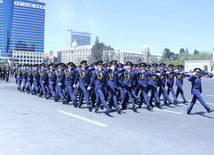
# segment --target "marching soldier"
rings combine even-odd
[[[39,78],[40,78],[38,70],[38,64],[34,64],[34,68],[32,72],[33,78],[33,87],[34,87],[32,95],[37,95],[39,92]]]
[[[41,69],[39,70],[38,71],[40,77],[39,80],[40,88],[40,92],[39,97],[46,96],[47,94],[46,93],[46,89],[45,88],[47,84],[47,79],[48,81],[47,76],[47,71],[43,68],[45,68],[45,64],[43,63],[40,65]]]
[[[111,72],[110,68],[109,70],[102,70],[103,62],[104,61],[98,61],[96,64],[97,69],[94,71],[92,79],[90,84],[87,89],[90,90],[92,86],[93,82],[94,84],[95,90],[97,101],[97,103],[95,107],[95,113],[99,113],[99,109],[101,102],[103,103],[105,108],[106,108],[107,111],[111,110],[110,109],[106,101],[105,100],[104,93],[103,95],[104,87],[104,80],[105,80],[104,78],[105,74],[109,73],[110,72]]]
[[[122,74],[124,79],[123,84],[125,91],[126,91],[122,105],[122,109],[127,109],[128,98],[130,100],[134,109],[136,108],[136,103],[139,103],[140,101],[140,99],[134,94],[132,90],[133,86],[133,79],[135,75],[139,75],[141,73],[133,71],[132,69],[133,65],[132,62],[128,61],[127,63],[126,61],[126,69],[124,73]]]
[[[191,82],[192,85],[191,92],[193,96],[191,103],[188,109],[187,110],[187,114],[191,114],[191,111],[193,107],[196,102],[196,100],[200,100],[199,101],[204,107],[207,111],[209,114],[209,112],[213,112],[214,110],[211,109],[205,102],[202,97],[202,93],[201,78],[200,79],[199,75],[201,71],[201,69],[200,68],[196,68],[195,67],[194,72],[196,72],[187,79]]]
[[[63,101],[63,104],[68,104],[70,100],[71,99],[75,104],[76,102],[76,98],[74,88],[76,88],[77,75],[77,71],[73,68],[73,64],[74,63],[70,62],[68,64],[68,69],[65,69],[64,71],[65,79],[65,83],[66,89],[68,93],[67,96],[66,101]]]
[[[56,78],[55,69],[56,65],[52,63],[52,64],[49,65],[49,70],[47,71],[48,77],[48,84],[50,91],[47,97],[46,98],[46,99],[50,99],[51,97],[54,98],[56,97],[56,90],[55,92],[56,84]]]
[[[59,69],[55,70],[56,78],[57,78],[56,80],[56,84],[58,92],[57,97],[56,95],[55,102],[56,102],[60,99],[58,98],[62,99],[59,101],[63,102],[64,100],[64,96],[62,95],[64,95],[63,91],[64,87],[65,75],[65,73],[63,69],[63,63],[59,63],[61,64],[58,64],[58,68]]]
[[[176,98],[175,92],[173,88],[174,84],[174,80],[175,74],[173,67],[175,66],[172,64],[171,64],[167,67],[169,67],[169,70],[167,78],[167,84],[168,88],[167,92],[168,96],[170,92],[171,92],[174,99],[174,103],[178,103],[177,96]]]
[[[88,61],[84,60],[79,64],[81,64],[81,68],[78,70],[77,75],[79,82],[79,93],[80,97],[79,98],[79,102],[78,107],[81,108],[83,100],[84,97],[86,101],[86,103],[90,108],[91,106],[87,92],[87,87],[90,82],[89,81],[89,76],[90,72],[94,70],[94,68],[87,68],[87,62]]]
[[[29,91],[27,93],[29,94],[33,92],[32,89],[33,77],[32,73],[32,69],[33,65],[29,65],[29,69],[27,71],[27,89],[25,90]]]
[[[17,80],[18,86],[18,90],[21,91],[21,84],[22,78],[21,65],[16,66],[19,68],[17,69],[15,74],[17,74],[15,76]]]
[[[157,71],[158,64],[157,63],[153,63],[155,64],[152,64],[153,68],[153,70],[149,72],[149,77],[150,75],[148,86],[149,84],[149,90],[151,90],[151,96],[149,102],[149,103],[151,107],[155,107],[154,106],[152,103],[154,96],[156,100],[156,106],[159,106],[160,105],[160,101],[159,96],[157,90],[157,85],[158,75],[160,75],[159,71]]]
[[[122,74],[124,73],[118,73],[118,96],[117,100],[119,101],[121,96],[122,102],[124,99],[125,91],[123,85],[123,79],[124,81]],[[118,63],[117,68],[120,70],[122,70],[124,66],[122,63]]]
[[[22,92],[24,92],[27,87],[26,83],[27,85],[27,71],[26,66],[28,65],[24,64],[23,67],[22,71],[21,69],[22,75],[22,79],[23,83]]]
[[[6,65],[5,72],[6,82],[9,82],[10,69],[8,65]]]
[[[167,95],[167,92],[165,88],[166,83],[166,79],[168,74],[166,70],[164,68],[166,64],[164,63],[160,63],[159,68],[160,69],[159,72],[161,74],[158,80],[158,86],[160,87],[159,92],[159,97],[160,97],[162,93],[164,97],[164,103],[167,104],[167,99],[170,105],[171,104],[172,104],[171,98],[170,100],[168,93]]]
[[[141,104],[140,102],[139,107],[140,109],[143,103],[143,101],[144,101],[149,109],[152,108],[149,103],[148,99],[148,95],[147,91],[148,89],[149,73],[146,69],[145,66],[146,68],[146,63],[141,63],[141,67],[140,70],[141,72],[139,76],[138,77],[139,88],[141,91],[140,95],[141,99]]]
[[[119,110],[119,107],[117,98],[117,94],[118,80],[118,74],[122,72],[124,72],[124,70],[119,71],[116,67],[117,65],[117,61],[111,61],[111,69],[112,71],[108,73],[109,80],[108,84],[109,82],[109,89],[108,89],[110,93],[111,99],[110,97],[109,108],[111,109],[113,105],[113,102],[116,108],[116,110]]]
[[[176,77],[176,83],[177,89],[176,94],[176,98],[178,98],[178,95],[181,94],[181,96],[185,104],[187,102],[186,98],[185,98],[182,86],[183,86],[183,80],[185,77],[189,77],[190,75],[184,73],[183,70],[184,66],[183,65],[179,65],[178,67],[178,71],[175,73]]]

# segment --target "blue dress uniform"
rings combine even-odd
[[[39,77],[38,69],[36,67],[38,67],[38,64],[34,64],[34,67],[36,68],[34,68],[32,72],[33,78],[33,82],[34,90],[32,95],[34,95],[38,93],[39,91],[39,81],[40,75]]]
[[[137,77],[136,74],[133,78],[133,90],[132,88],[133,94],[136,94],[137,96],[136,92],[138,84],[137,79]],[[133,65],[134,69],[133,71],[136,72],[138,71],[135,70],[137,66],[137,64],[135,64]]]
[[[155,97],[156,101],[156,105],[159,106],[160,104],[160,100],[158,95],[157,88],[158,77],[157,73],[159,73],[159,71],[155,70],[153,70],[149,72],[149,76],[150,76],[148,84],[149,86],[148,90],[151,90],[151,94],[149,102],[150,106],[154,107],[153,106],[152,102],[154,97]],[[159,65],[155,63],[151,65],[154,67],[156,67]]]
[[[95,106],[96,95],[94,87],[94,83],[92,83],[91,88],[89,91],[90,96],[91,100],[91,103],[92,107],[96,107]],[[92,70],[89,74],[89,79],[90,77],[89,81],[89,85],[93,79],[94,70],[93,72]],[[94,66],[94,64],[90,66],[93,68]]]
[[[48,79],[48,86],[50,90],[48,97],[45,99],[47,99],[51,98],[51,95],[54,99],[56,97],[56,93],[55,89],[56,85],[56,77],[55,70],[51,69],[47,71]],[[52,64],[49,65],[49,68],[50,66],[55,67],[56,65],[52,63]]]
[[[70,100],[70,99],[74,102],[76,102],[76,98],[74,88],[76,87],[77,77],[77,72],[76,70],[72,68],[73,64],[72,62],[69,62],[68,65],[70,68],[71,69],[65,69],[64,71],[65,79],[65,83],[66,89],[68,93],[66,100],[64,103],[64,104],[68,104]]]
[[[141,102],[139,106],[140,108],[142,105],[144,100],[148,108],[151,108],[148,100],[148,95],[147,91],[148,89],[149,73],[147,70],[141,70],[141,72],[138,77],[138,80],[139,88],[141,91],[140,98],[141,96]],[[146,64],[145,63],[141,63],[141,67],[146,67]]]
[[[26,64],[24,64],[23,67],[22,71],[21,69],[22,75],[22,79],[23,83],[22,92],[24,92],[27,87],[27,73]]]
[[[39,85],[40,83],[40,93],[39,97],[43,96],[41,95],[46,95],[46,92],[45,87],[47,83],[48,78],[47,73],[46,69],[45,71],[44,69],[45,68],[38,70],[38,72],[40,76]],[[45,64],[43,63],[39,66],[44,67],[45,67]]]
[[[204,107],[207,111],[208,112],[213,112],[213,110],[211,110],[211,109],[205,102],[202,97],[201,98],[202,93],[201,78],[200,77],[195,75],[191,75],[188,79],[192,84],[191,92],[193,96],[191,103],[187,110],[187,114],[191,114],[191,111],[193,107],[196,102],[197,98],[199,101]],[[199,74],[201,70],[200,68],[196,68],[193,70]]]
[[[111,97],[109,96],[111,96],[109,90],[109,76],[110,75],[106,74],[104,76],[104,94],[106,102],[108,99],[109,101]],[[108,68],[112,67],[111,66],[111,64],[109,63],[107,63],[103,65],[103,69],[108,70]]]
[[[189,77],[190,75],[189,74],[185,74],[185,73],[181,71],[178,71],[175,73],[176,77],[176,83],[177,89],[176,94],[176,98],[178,98],[178,95],[181,94],[181,96],[185,104],[187,102],[186,98],[185,98],[182,86],[183,86],[183,80],[185,77]],[[178,69],[183,69],[183,67],[184,66],[180,65],[179,64]]]
[[[170,92],[171,92],[174,99],[174,103],[178,103],[177,96],[176,98],[175,92],[173,88],[174,84],[175,72],[173,71],[169,71],[169,73],[167,77],[167,85],[168,87],[167,92],[168,96]],[[174,66],[175,65],[171,64],[170,63],[169,68],[172,68],[172,70]]]
[[[117,98],[117,94],[118,80],[118,74],[124,72],[124,70],[119,70],[115,68],[113,69],[112,67],[112,71],[108,73],[109,81],[109,90],[111,98],[110,97],[109,108],[111,109],[113,105],[113,102],[117,110],[119,110],[119,107]],[[112,62],[109,64],[114,65],[116,66],[117,65],[117,61],[111,61]]]
[[[60,69],[56,69],[58,70],[55,70],[56,77],[57,79],[56,80],[56,84],[58,92],[57,96],[55,100],[55,102],[57,102],[60,96],[62,102],[64,98],[63,94],[63,90],[61,89],[64,89],[65,73],[64,70]],[[57,65],[59,66],[57,67],[61,67],[60,68],[64,65],[61,63]]]
[[[90,90],[93,83],[94,83],[95,90],[97,101],[97,103],[95,107],[95,112],[97,113],[100,106],[101,102],[105,105],[104,106],[107,110],[108,112],[109,108],[109,107],[106,101],[105,102],[105,98],[103,93],[104,89],[104,75],[112,71],[110,70],[97,69],[93,71],[93,76],[90,84],[88,88],[88,90]],[[103,61],[99,61],[95,64],[98,65],[102,65]]]
[[[16,70],[15,75],[18,85],[18,90],[21,91],[21,87],[22,75],[21,68],[20,70],[21,65],[18,65],[18,69]]]
[[[118,73],[118,99],[117,97],[118,101],[120,98],[119,98],[120,96],[122,100],[124,100],[125,92],[123,85],[123,80],[124,80],[122,75],[124,74],[122,73]],[[124,65],[122,63],[118,63],[117,67],[120,69],[122,69]]]
[[[171,98],[170,100],[168,93],[167,95],[167,92],[165,88],[167,75],[167,71],[165,70],[160,69],[159,72],[161,74],[158,79],[158,86],[160,87],[159,92],[159,97],[160,97],[162,93],[164,98],[164,103],[167,104],[167,99],[169,103],[172,104]],[[160,66],[161,67],[165,67],[165,63],[160,63],[159,67]]]
[[[27,84],[28,94],[31,93],[32,93],[32,85],[33,81],[32,68],[33,65],[29,65],[29,69],[27,71]]]
[[[89,76],[90,72],[94,70],[94,68],[84,68],[82,67],[78,70],[77,75],[79,82],[79,93],[80,95],[79,102],[78,106],[81,107],[82,105],[83,98],[85,98],[86,102],[86,103],[89,107],[90,105],[91,107],[89,99],[87,92],[87,87],[89,83]],[[87,62],[88,61],[84,60],[81,62],[81,66],[87,66]]]
[[[138,100],[138,99],[135,94],[134,95],[132,90],[133,86],[133,79],[135,75],[139,75],[140,73],[141,72],[136,72],[132,70],[127,70],[122,74],[124,79],[123,84],[124,87],[126,92],[124,98],[122,105],[122,109],[127,109],[127,105],[128,101],[129,98],[132,104],[132,105],[134,109],[136,105],[135,101]],[[126,61],[126,66],[133,66],[133,64],[132,63],[128,61],[127,63]]]

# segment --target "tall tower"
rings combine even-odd
[[[13,56],[13,52],[17,51],[20,52],[33,52],[44,53],[44,35],[45,13],[45,3],[39,2],[39,0],[0,0],[0,56],[0,60],[11,59]],[[19,56],[14,59],[20,58]]]
[[[144,44],[142,47],[141,52],[143,55],[145,63],[146,61],[147,63],[150,59],[150,50],[147,44]]]

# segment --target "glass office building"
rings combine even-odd
[[[12,59],[17,60],[21,58],[27,59],[22,62],[27,62],[31,57],[32,61],[31,62],[38,62],[33,60],[37,59],[37,57],[42,55],[40,53],[44,53],[44,34],[45,12],[45,3],[43,3],[38,0],[0,0],[0,59],[3,60]],[[29,54],[29,56],[26,55]]]
[[[75,39],[76,43],[77,41],[78,46],[91,45],[91,34],[86,32],[78,32],[70,30],[71,32],[71,43],[73,43]]]

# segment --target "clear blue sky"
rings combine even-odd
[[[123,51],[129,51],[140,52],[141,48],[143,44],[148,44],[152,54],[161,54],[165,47],[174,52],[178,52],[180,48],[187,48],[191,54],[196,49],[200,51],[211,51],[214,47],[214,0],[39,0],[46,3],[45,53],[51,50],[53,50],[55,54],[60,48],[64,48],[65,44],[66,29],[72,29],[76,31],[84,31],[92,33],[92,45],[95,41],[95,37],[98,36],[100,41],[115,48],[118,47]]]

